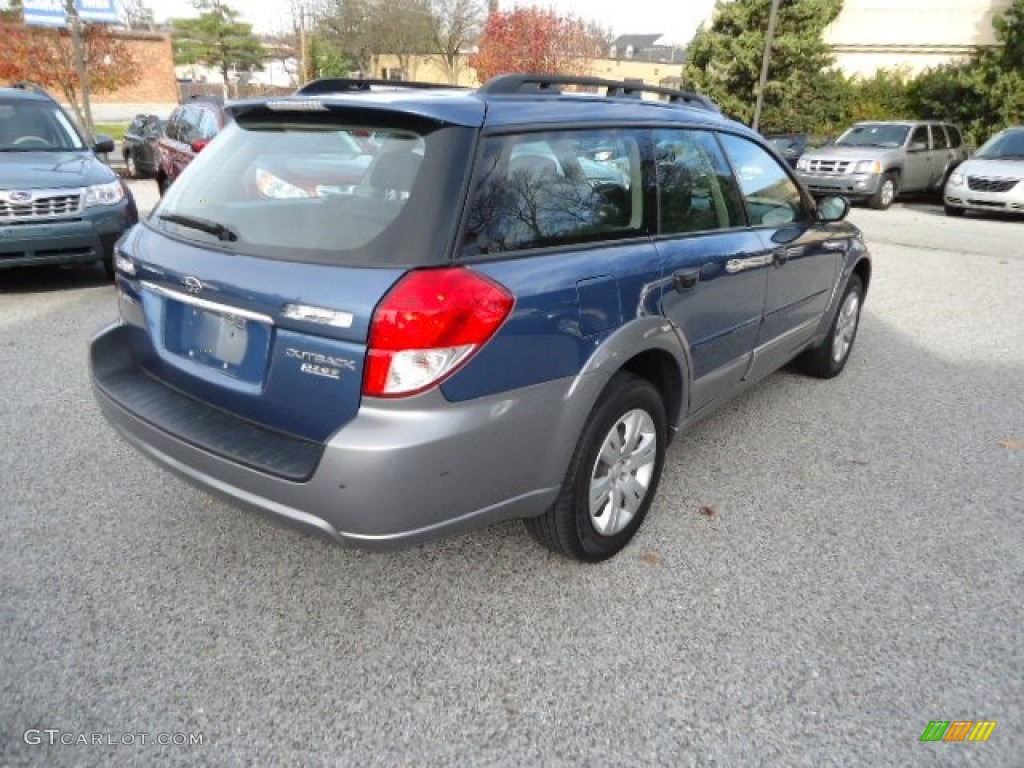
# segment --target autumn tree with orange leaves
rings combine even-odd
[[[573,16],[560,16],[553,11],[530,6],[506,12],[496,11],[490,14],[479,42],[478,52],[470,57],[469,65],[476,70],[479,80],[483,82],[497,75],[516,72],[525,74],[530,72],[569,75],[586,75],[590,70],[590,61],[603,55],[603,41],[593,25]]]
[[[65,29],[57,29],[13,23],[0,23],[0,37],[3,41],[4,52],[0,59],[0,81],[13,82],[27,80],[49,89],[58,91],[72,108],[80,125],[86,126],[70,33]],[[103,25],[90,24],[84,26],[83,39],[91,92],[109,92],[136,82],[139,76],[139,66],[127,44],[116,37]]]

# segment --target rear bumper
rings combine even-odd
[[[25,266],[42,265],[85,264],[106,260],[112,257],[113,247],[118,238],[138,220],[134,201],[128,197],[115,206],[90,208],[72,220],[56,220],[17,224],[0,222],[0,269]]]
[[[111,326],[94,339],[91,350],[93,390],[105,418],[141,453],[192,483],[236,503],[324,535],[336,541],[368,548],[387,548],[426,540],[501,520],[540,514],[554,502],[581,426],[596,395],[587,384],[572,386],[572,380],[556,381],[497,396],[460,403],[447,402],[437,390],[405,401],[364,400],[356,417],[327,440],[308,480],[297,481],[248,465],[211,447],[187,440],[147,418],[144,408],[118,397],[109,385],[110,356],[122,354],[118,342],[119,326]]]

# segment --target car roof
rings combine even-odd
[[[903,126],[926,125],[953,125],[947,121],[931,119],[910,119],[908,120],[865,120],[854,123],[855,126],[864,125],[886,125]]]
[[[0,98],[16,100],[39,101],[52,102],[53,100],[49,95],[34,92],[20,88],[0,87]]]
[[[721,125],[755,135],[746,126],[724,117],[711,101],[697,94],[638,83],[544,75],[507,75],[493,79],[480,88],[471,89],[415,83],[381,81],[333,80],[314,81],[292,96],[252,99],[230,103],[226,110],[237,116],[255,111],[290,112],[353,108],[399,112],[450,124],[488,128],[586,126],[590,124],[641,124],[682,122]],[[598,89],[605,89],[605,93],[562,92],[566,85],[582,85]],[[651,92],[671,100],[665,101],[640,98],[641,92]]]

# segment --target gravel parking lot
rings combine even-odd
[[[945,218],[936,204],[902,202],[889,211],[854,210],[875,256],[875,273],[856,349],[843,377],[826,383],[783,370],[674,443],[657,502],[633,544],[611,562],[589,568],[544,553],[515,522],[392,554],[344,550],[212,500],[143,460],[104,424],[89,392],[84,354],[89,336],[117,316],[113,294],[98,268],[0,273],[0,520],[0,766],[211,765],[552,765],[795,766],[1024,765],[1024,406],[1024,221]],[[931,720],[998,720],[988,743],[920,743]],[[63,736],[102,735],[102,744],[60,745]],[[145,207],[156,197],[153,182],[132,182]],[[181,746],[177,734],[203,741]]]

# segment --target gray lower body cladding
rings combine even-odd
[[[199,445],[146,419],[104,385],[103,336],[117,331],[115,326],[101,333],[93,343],[92,371],[95,396],[107,420],[143,454],[192,483],[228,499],[349,544],[380,548],[413,543],[502,520],[540,514],[554,502],[581,428],[603,383],[603,376],[554,381],[495,396],[454,403],[448,401],[436,390],[402,401],[364,400],[356,417],[327,440],[310,478],[298,482],[243,463],[206,445]]]

